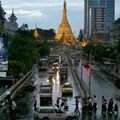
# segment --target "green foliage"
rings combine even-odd
[[[39,48],[39,53],[41,57],[49,55],[50,49],[50,48],[44,45]]]
[[[117,63],[120,64],[120,53],[119,53],[116,58]]]
[[[53,40],[55,36],[55,30],[53,29],[45,30],[38,28],[37,29],[41,39],[45,41],[48,40]],[[34,31],[34,30],[30,30],[30,31],[33,35]]]
[[[23,66],[24,70],[19,72],[24,72],[29,70],[32,66],[32,65],[38,61],[39,56],[37,44],[34,39],[30,32],[27,30],[18,30],[14,36],[13,35],[12,39],[9,44],[9,48],[8,53],[9,51],[9,57],[8,59],[12,61],[20,61],[20,62],[25,64],[23,64],[24,68]],[[13,74],[15,72],[14,68],[13,70]],[[12,63],[15,64],[15,62]]]
[[[19,61],[14,60],[10,61],[9,59],[9,63],[7,64],[9,64],[8,69],[8,76],[15,76],[19,77],[19,74],[23,73],[24,71],[25,66],[24,63],[23,63]]]

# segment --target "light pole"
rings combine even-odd
[[[82,61],[83,63],[82,58],[83,52],[83,48],[82,46],[81,57],[81,88],[83,88],[83,84],[82,77]]]
[[[89,80],[89,97],[91,97],[91,71],[90,66],[88,70]]]

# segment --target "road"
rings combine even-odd
[[[116,98],[119,96],[120,96],[120,89],[119,91],[118,87],[119,86],[115,87],[114,83],[111,82],[112,80],[113,79],[100,72],[91,71],[91,96],[96,95],[98,100],[97,103],[98,101],[97,108],[98,106],[97,112],[91,112],[93,113],[86,112],[82,113],[81,108],[81,101],[79,104],[81,115],[77,120],[118,120],[120,119],[120,115],[116,116],[112,115],[108,116],[109,115],[103,116],[101,113],[101,96],[105,96],[105,97],[108,101],[111,97]],[[36,96],[38,103],[37,101],[37,106],[39,106],[39,92],[40,84],[41,82],[46,80],[46,72],[39,72],[37,66],[35,66],[34,69],[34,74],[31,79],[33,78],[37,80],[37,87],[34,92],[26,91],[25,91],[23,87],[21,90],[18,94],[14,99],[17,104],[17,112],[18,120],[33,120],[33,113],[34,109],[33,104],[33,96]],[[74,111],[75,107],[75,101],[74,96],[78,95],[82,95],[81,90],[80,92],[80,87],[73,74],[73,70],[72,72],[69,68],[68,74],[68,78],[69,79],[60,81],[59,73],[57,71],[55,80],[53,82],[53,105],[55,105],[57,97],[60,97],[61,95],[61,90],[62,84],[66,83],[64,82],[69,82],[72,84],[73,88],[73,95],[72,97],[68,97],[69,111],[72,112]],[[89,79],[88,72],[89,70],[83,67],[83,73],[82,71],[83,80],[83,84],[88,92],[89,94]],[[76,67],[77,70],[79,75],[80,75],[81,71],[80,71],[81,66]],[[7,118],[7,114],[5,118],[5,113],[3,113],[3,117],[4,116],[2,120],[4,120]]]
[[[97,118],[98,118],[102,120],[101,111],[101,101],[103,95],[107,100],[107,104],[109,102],[110,98],[113,98],[115,100],[116,98],[120,98],[120,86],[117,84],[115,83],[119,83],[119,80],[116,79],[105,74],[100,71],[92,70],[89,69],[91,68],[86,68],[82,67],[82,81],[83,85],[86,89],[89,94],[90,91],[91,95],[91,96],[95,95],[97,96],[98,106],[97,104],[98,109],[97,112],[97,116],[96,114]],[[112,115],[108,116],[106,116],[105,120],[116,120],[120,119],[120,115],[116,116]],[[81,76],[81,64],[80,62],[79,66],[76,67],[77,72],[80,78]],[[120,107],[120,103],[119,101],[119,105]]]

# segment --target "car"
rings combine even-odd
[[[63,64],[63,66],[67,67],[68,65],[68,61],[66,60],[64,60],[62,64]]]
[[[25,84],[25,89],[28,90],[34,90],[36,87],[36,80],[35,79],[32,79],[28,80]]]
[[[50,107],[41,107],[37,109],[39,110],[34,111],[34,117],[35,119],[46,120],[71,120],[76,119],[76,115],[73,113],[63,111],[58,108],[52,106]]]
[[[84,62],[83,65],[85,68],[89,68],[89,62]]]
[[[63,66],[61,66],[60,69],[59,74],[60,72],[60,78],[67,78],[68,72],[68,71],[67,67]]]
[[[73,88],[71,84],[70,83],[66,83],[62,85],[62,96],[67,95],[73,95]]]
[[[59,63],[53,63],[52,68],[53,71],[58,71],[59,69]]]
[[[55,78],[55,74],[53,70],[51,69],[50,68],[47,72],[47,80],[54,80]]]

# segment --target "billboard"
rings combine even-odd
[[[0,72],[7,72],[8,70],[8,36],[3,35],[5,36],[0,36]]]

